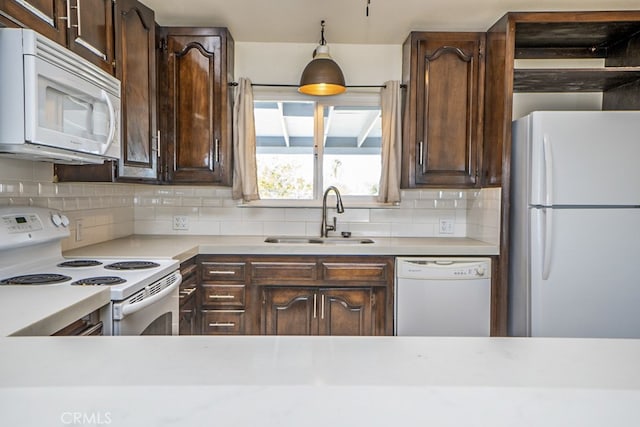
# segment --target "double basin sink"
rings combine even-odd
[[[265,243],[285,244],[322,244],[345,245],[350,245],[371,244],[375,242],[371,239],[365,238],[341,237],[328,237],[322,238],[318,237],[292,236],[278,236],[276,237],[268,237],[265,239]]]

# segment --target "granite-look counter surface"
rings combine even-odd
[[[98,257],[173,258],[183,261],[197,254],[244,254],[287,255],[291,254],[302,255],[367,255],[420,256],[489,256],[498,254],[498,245],[467,238],[391,238],[373,237],[374,243],[368,244],[335,244],[331,243],[319,244],[295,243],[265,243],[265,236],[206,236],[184,235],[134,235],[72,250],[64,252],[65,257]]]

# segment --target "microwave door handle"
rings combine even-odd
[[[113,105],[110,99],[108,94],[102,89],[102,95],[106,102],[108,106],[110,118],[109,125],[109,130],[105,152],[112,143],[114,139],[115,135],[116,125],[115,127],[116,119],[116,113]]]

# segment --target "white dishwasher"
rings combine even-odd
[[[395,323],[395,335],[402,336],[490,336],[491,293],[491,260],[487,258],[451,258],[397,257],[396,262]]]

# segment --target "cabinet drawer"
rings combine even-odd
[[[298,282],[313,281],[317,279],[317,270],[315,262],[251,262],[250,266],[252,281],[263,284],[277,284],[283,282],[289,283]]]
[[[204,306],[213,307],[244,307],[245,303],[245,285],[210,285],[206,284],[202,285],[203,297],[202,301]]]
[[[202,310],[202,334],[207,335],[233,335],[244,334],[245,310]]]
[[[347,281],[351,283],[355,282],[370,283],[374,282],[387,283],[390,272],[388,263],[349,263],[321,262],[323,277],[324,281]]]
[[[203,281],[245,281],[245,263],[241,262],[240,263],[220,262],[204,262],[201,264],[202,268],[202,275]]]

